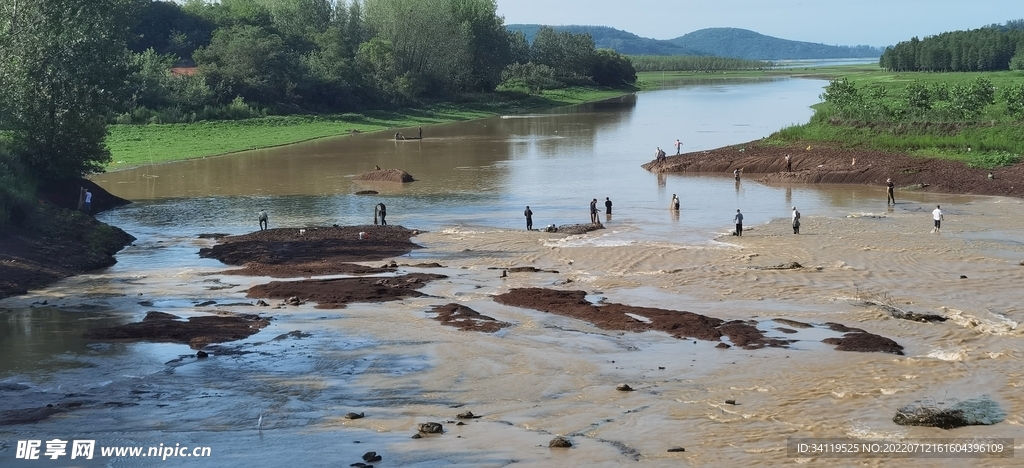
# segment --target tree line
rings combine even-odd
[[[880,58],[879,63],[882,68],[892,71],[935,71],[940,72],[1018,70],[1024,70],[1024,20],[1016,20],[1000,25],[992,25],[974,30],[948,32],[920,39],[916,37],[887,48]]]
[[[57,179],[101,171],[111,158],[104,142],[107,123],[183,122],[207,119],[243,118],[270,113],[336,113],[407,106],[500,89],[531,91],[574,85],[626,86],[637,79],[630,60],[612,51],[596,49],[589,35],[542,31],[532,43],[506,30],[493,0],[187,0],[183,2],[140,0],[11,0],[0,3],[0,181],[20,174],[31,180]],[[12,195],[0,189],[0,206]]]
[[[708,56],[628,56],[637,72],[665,71],[684,71],[705,72],[735,70],[756,70],[769,68],[773,67],[773,62],[740,59]]]

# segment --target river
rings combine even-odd
[[[138,237],[108,270],[71,278],[29,295],[0,301],[0,410],[79,402],[88,407],[36,423],[0,427],[0,465],[49,466],[43,461],[14,460],[17,439],[89,438],[104,446],[210,446],[210,459],[98,457],[82,466],[276,466],[301,460],[303,466],[336,466],[356,462],[364,451],[380,451],[386,466],[619,465],[639,461],[653,465],[786,463],[786,437],[940,437],[947,433],[923,428],[905,432],[890,422],[893,407],[939,392],[967,399],[980,384],[1013,409],[1022,403],[1005,392],[1021,384],[1019,367],[1020,344],[1014,316],[1020,293],[1005,292],[1021,274],[1003,271],[1021,255],[1020,228],[1005,216],[1013,200],[907,193],[894,211],[880,204],[885,192],[869,186],[769,186],[727,175],[654,175],[640,168],[660,146],[672,155],[677,137],[684,153],[748,142],[809,119],[825,81],[782,79],[758,81],[712,82],[631,94],[614,100],[537,113],[423,127],[423,140],[394,141],[393,133],[363,134],[96,175],[98,185],[135,203],[98,216]],[[260,311],[276,317],[269,328],[246,340],[218,348],[207,361],[196,361],[185,345],[154,343],[92,343],[79,338],[85,329],[138,319],[151,309],[187,316],[218,310],[247,311],[245,289],[268,279],[222,275],[223,264],[197,257],[201,233],[241,234],[257,228],[256,212],[267,210],[271,227],[368,224],[379,202],[387,203],[389,223],[429,231],[414,240],[428,247],[408,257],[443,263],[451,280],[430,285],[427,298],[325,311],[308,306]],[[837,320],[896,338],[908,348],[908,357],[837,352],[818,342],[825,332],[800,332],[801,343],[787,350],[723,351],[655,333],[634,336],[597,330],[578,321],[495,305],[489,297],[510,287],[564,285],[566,280],[610,301],[741,318],[777,316],[809,321]],[[849,305],[852,295],[879,287],[920,307],[953,309],[963,324],[924,331]],[[515,325],[497,335],[476,336],[443,328],[423,312],[430,303],[459,302]],[[536,227],[587,222],[590,199],[614,202],[614,216],[601,215],[607,229],[582,237],[524,233],[523,208],[531,206]],[[970,226],[940,237],[904,238],[928,204],[941,202]],[[352,177],[376,166],[409,171],[418,181],[400,186],[353,182]],[[819,269],[786,278],[748,268],[795,258]],[[560,269],[560,276],[519,276],[504,280],[487,268],[525,264]],[[779,236],[793,206],[800,206],[808,235],[798,242]],[[741,208],[755,237],[740,245],[722,237]],[[1013,416],[1000,426],[952,435],[1020,436],[1021,417]],[[445,422],[446,435],[411,441],[416,422]],[[944,277],[954,271],[986,281],[963,291]],[[569,435],[578,447],[561,453],[546,447],[553,434]],[[484,417],[455,427],[454,414],[468,408]],[[622,380],[642,387],[627,398],[613,389]],[[666,209],[674,193],[683,201],[678,214]],[[309,338],[277,337],[293,330],[308,332]],[[364,420],[343,419],[348,411],[367,412]],[[687,447],[684,455],[665,452],[673,444]],[[742,399],[741,405],[723,405],[729,397]],[[885,231],[885,248],[872,244]],[[207,299],[224,305],[199,307]],[[937,375],[958,381],[949,387]]]

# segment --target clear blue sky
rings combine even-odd
[[[590,25],[609,26],[654,39],[671,39],[699,29],[711,27],[738,27],[781,38],[837,45],[858,45],[887,46],[916,36],[922,37],[954,30],[974,29],[989,24],[1024,18],[1024,0],[628,0],[497,0],[499,14],[505,17],[506,24],[521,23],[556,25]]]

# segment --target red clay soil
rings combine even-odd
[[[457,303],[449,303],[449,304],[434,306],[430,312],[438,314],[434,319],[440,321],[443,325],[451,326],[463,331],[475,331],[487,333],[493,333],[503,328],[511,326],[511,324],[497,320],[489,316],[483,315],[468,307]]]
[[[425,295],[417,290],[431,281],[448,277],[443,275],[420,273],[412,273],[404,276],[382,278],[378,277],[346,278],[315,280],[287,281],[277,281],[251,287],[247,292],[247,298],[264,298],[287,299],[294,297],[303,302],[310,301],[318,303],[316,308],[327,309],[345,308],[347,304],[356,302],[373,303],[400,300],[406,297],[419,297]]]
[[[310,276],[337,274],[370,274],[394,271],[390,266],[378,268],[355,265],[348,262],[373,261],[403,255],[421,247],[409,239],[417,232],[397,225],[391,226],[366,225],[356,226],[304,228],[304,233],[296,228],[281,228],[257,231],[244,235],[223,237],[215,247],[200,249],[200,257],[217,259],[229,265],[244,265],[243,269],[229,270],[230,274],[279,277]],[[367,233],[364,239],[359,238],[359,232]]]
[[[869,333],[861,329],[849,327],[838,323],[830,322],[825,324],[832,330],[839,332],[845,333],[843,337],[837,338],[828,338],[821,341],[828,344],[837,345],[836,350],[858,352],[883,352],[900,355],[903,355],[903,347],[892,340],[881,336]]]
[[[134,240],[132,236],[117,228],[106,225],[89,216],[70,216],[60,208],[46,204],[31,212],[21,227],[8,226],[0,229],[0,299],[26,293],[31,289],[41,288],[60,279],[113,265],[116,261],[113,255]]]
[[[507,305],[533,309],[587,321],[602,329],[641,332],[652,330],[663,331],[679,339],[694,338],[709,341],[718,341],[725,335],[736,345],[748,349],[756,349],[766,347],[785,347],[790,341],[764,337],[762,332],[748,322],[723,320],[690,312],[615,304],[597,306],[585,300],[585,291],[563,291],[541,288],[517,288],[495,297],[496,302]],[[649,323],[627,315],[627,313],[645,317]]]
[[[679,339],[694,338],[709,341],[719,341],[724,335],[736,346],[746,349],[757,349],[767,347],[786,347],[794,341],[766,337],[754,321],[724,320],[688,312],[614,304],[598,306],[586,301],[584,291],[561,291],[539,288],[519,288],[496,296],[495,301],[502,304],[533,309],[587,321],[601,329],[640,332],[651,330],[663,331]],[[882,352],[903,355],[902,347],[890,339],[861,330],[830,322],[825,324],[831,330],[846,333],[842,338],[830,338],[822,341],[837,346],[837,351]],[[814,325],[783,319],[775,319],[776,322],[788,324],[798,328],[810,328]],[[637,315],[648,319],[648,323],[627,314]],[[717,347],[729,348],[724,342]]]
[[[1024,162],[1008,167],[990,170],[969,168],[963,163],[940,159],[915,157],[904,154],[862,149],[847,149],[820,143],[802,143],[783,147],[764,145],[758,141],[749,143],[667,157],[663,162],[652,161],[641,166],[647,170],[660,173],[731,173],[736,169],[741,169],[743,176],[766,183],[798,183],[865,184],[883,187],[887,178],[891,178],[897,188],[912,187],[919,190],[949,193],[1024,197]],[[792,172],[786,172],[785,155],[791,155]],[[990,171],[994,179],[987,178]]]
[[[192,317],[185,321],[175,315],[154,311],[147,314],[143,321],[105,328],[89,330],[83,334],[83,338],[105,341],[115,340],[169,342],[185,343],[194,349],[200,349],[207,344],[239,340],[254,334],[269,324],[269,319],[252,314],[226,314]]]

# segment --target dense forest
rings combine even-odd
[[[108,123],[154,123],[245,118],[269,114],[340,113],[418,105],[503,89],[525,92],[576,85],[624,86],[636,82],[636,73],[628,58],[610,50],[598,50],[590,36],[542,28],[530,44],[522,34],[507,32],[493,0],[187,0],[183,2],[140,0],[21,0],[0,2],[0,227],[8,219],[11,206],[31,204],[35,183],[102,171],[111,158],[105,143]]]
[[[920,39],[916,37],[886,49],[879,61],[880,66],[892,71],[975,71],[1024,70],[1024,20],[1014,20],[1001,25],[992,25],[974,30],[948,32]]]

